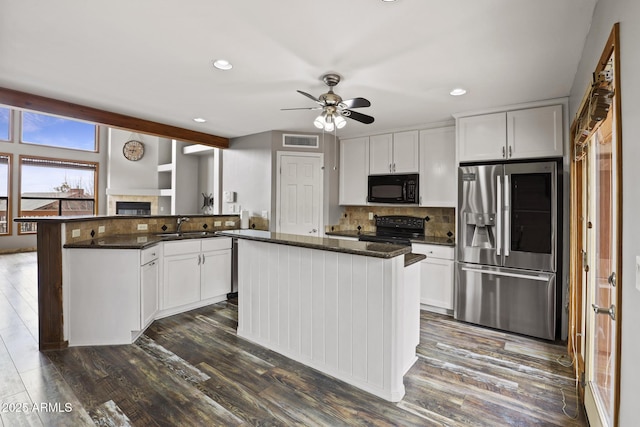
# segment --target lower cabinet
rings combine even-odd
[[[413,243],[412,246],[412,252],[425,255],[427,258],[420,262],[420,302],[426,309],[445,314],[452,314],[454,306],[454,247],[437,245],[417,244]]]
[[[141,251],[140,283],[141,319],[141,329],[146,328],[154,319],[159,308],[159,276],[160,272],[159,265],[159,255],[160,245],[155,246]]]
[[[231,283],[231,239],[223,237],[197,240],[184,240],[164,243],[162,296],[161,301],[161,310],[171,310],[166,315],[173,314],[174,309],[186,306],[196,306],[203,301],[224,296],[230,291]]]

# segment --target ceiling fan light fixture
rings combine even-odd
[[[342,129],[346,124],[346,119],[340,115],[337,115],[334,120],[335,125],[337,129]]]
[[[316,118],[313,123],[315,127],[319,129],[323,129],[325,126],[325,122],[324,115],[322,114],[317,117]]]
[[[324,129],[326,132],[330,132],[334,131],[335,127],[334,123],[331,121],[332,122],[327,122],[324,127]]]
[[[233,65],[228,61],[224,59],[218,59],[213,61],[213,66],[218,69],[226,71],[227,70],[233,69]]]

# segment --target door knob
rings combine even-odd
[[[595,304],[591,304],[593,309],[596,314],[607,314],[612,318],[610,319],[615,320],[615,305],[612,304],[609,308],[604,308],[600,307]]]
[[[616,286],[616,273],[614,272],[612,272],[610,276],[609,276],[607,280],[610,285],[614,287]]]

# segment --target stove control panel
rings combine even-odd
[[[376,219],[376,227],[395,228],[407,229],[416,230],[424,230],[424,218],[420,217],[402,216],[377,216]]]

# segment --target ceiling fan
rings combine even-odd
[[[337,128],[340,129],[346,125],[345,117],[358,121],[365,124],[370,124],[374,122],[374,117],[351,110],[355,108],[369,107],[372,104],[366,99],[360,97],[344,100],[338,95],[333,92],[333,87],[340,83],[341,77],[337,74],[333,73],[329,73],[322,76],[322,80],[329,88],[328,92],[321,95],[317,98],[310,94],[299,90],[297,92],[309,98],[320,105],[316,107],[300,108],[286,108],[281,110],[322,110],[321,114],[314,120],[314,125],[318,128],[330,132]]]

